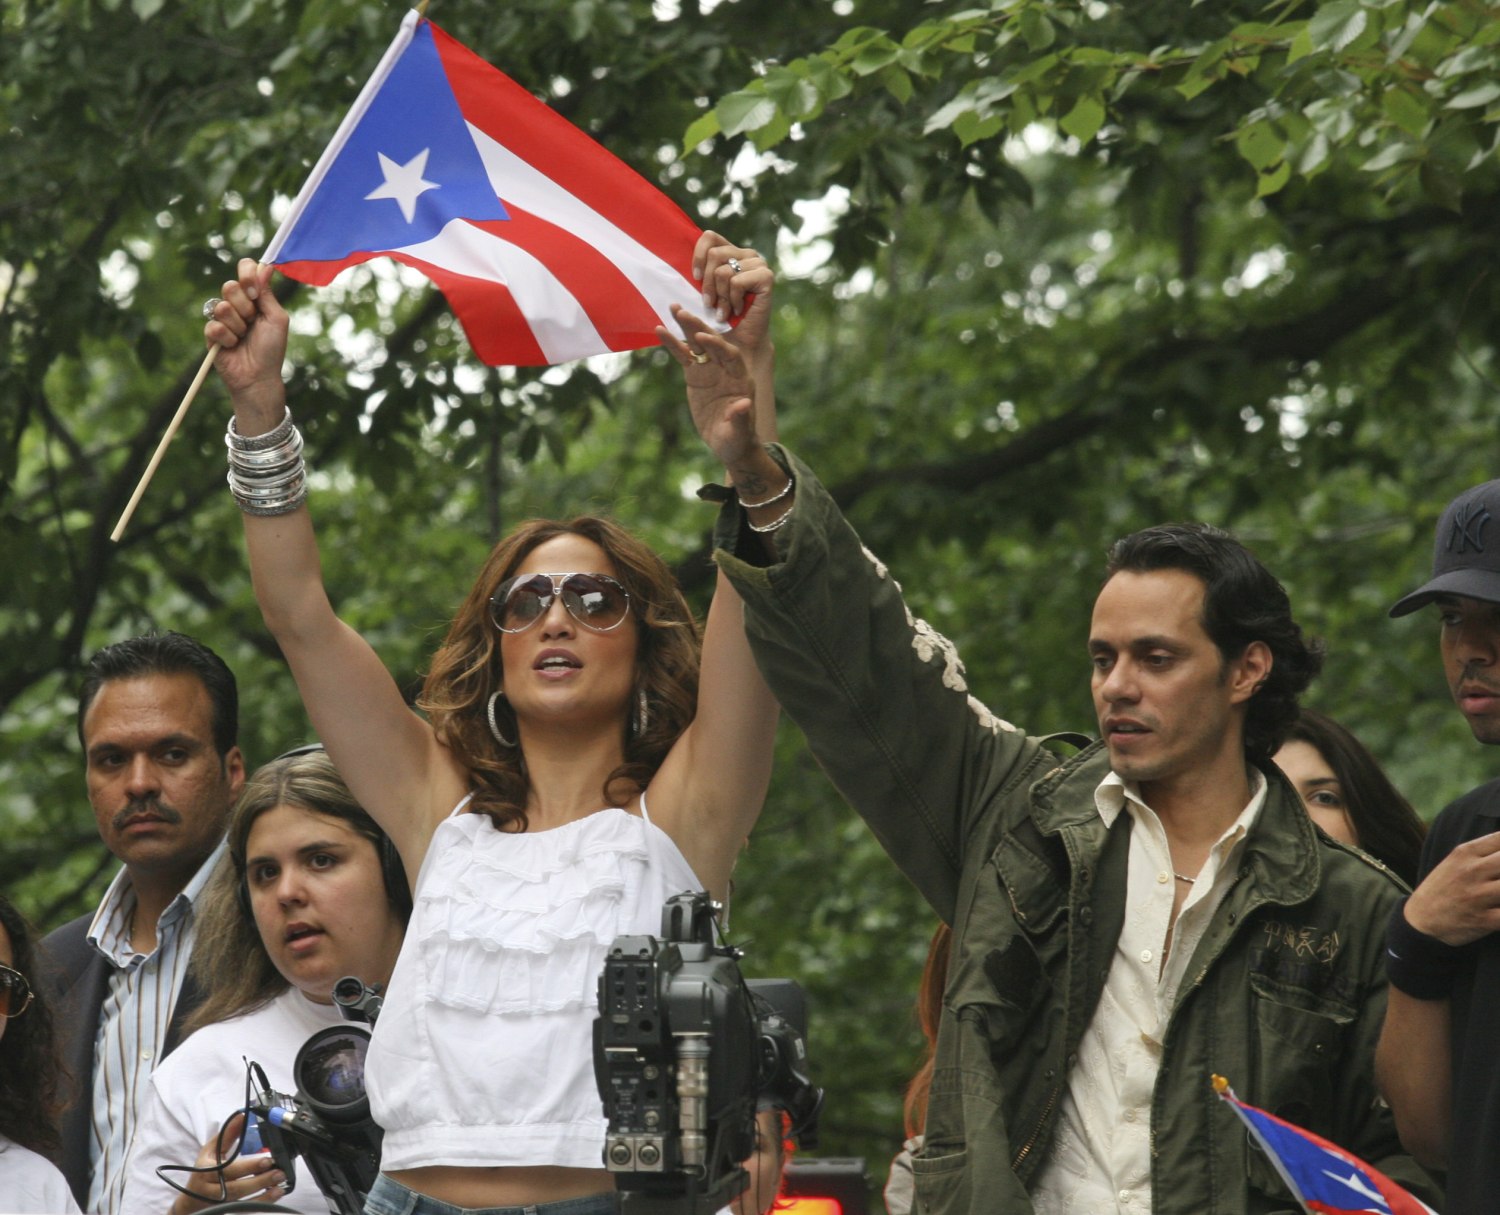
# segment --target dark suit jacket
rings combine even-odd
[[[72,1078],[71,1096],[61,1118],[61,1153],[60,1166],[81,1209],[87,1210],[91,1175],[90,1133],[95,1043],[103,1001],[107,993],[111,966],[86,938],[95,913],[89,912],[46,935],[41,944],[48,993],[57,1025],[61,1058]],[[170,1020],[164,1054],[170,1053],[180,1041],[182,1024],[204,998],[189,972],[180,991]]]

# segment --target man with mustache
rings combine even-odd
[[[145,1094],[150,1071],[176,1045],[182,1023],[199,998],[185,978],[194,932],[194,905],[223,847],[227,815],[245,779],[245,763],[236,742],[238,721],[237,681],[222,660],[201,643],[180,633],[152,633],[107,646],[91,658],[79,696],[77,731],[84,751],[87,792],[103,843],[122,865],[97,909],[52,932],[42,944],[50,961],[65,1061],[74,1075],[75,1095],[63,1118],[63,1170],[82,1209],[106,1215],[116,1211],[140,1096]]]
[[[1490,781],[1453,802],[1435,818],[1422,852],[1417,889],[1391,916],[1386,952],[1391,998],[1376,1060],[1381,1088],[1393,1110],[1404,1145],[1430,1167],[1448,1169],[1449,1215],[1493,1211],[1500,1184],[1500,1064],[1494,1048],[1494,1012],[1500,1000],[1500,781]],[[1500,481],[1490,481],[1467,490],[1447,506],[1436,531],[1432,579],[1396,603],[1389,615],[1403,616],[1429,604],[1435,607],[1444,673],[1455,701],[1479,743],[1500,744]]]

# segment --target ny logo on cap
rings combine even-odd
[[[1470,546],[1477,552],[1484,552],[1483,530],[1491,518],[1488,508],[1481,503],[1476,506],[1468,503],[1456,505],[1453,516],[1451,530],[1447,545],[1448,550],[1462,555]]]

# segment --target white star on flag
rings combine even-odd
[[[425,148],[404,165],[399,165],[383,153],[377,153],[385,179],[383,184],[365,196],[365,200],[388,199],[396,201],[405,219],[409,224],[414,218],[417,197],[428,190],[441,188],[439,184],[423,178],[430,150]]]
[[[1367,1208],[1373,1211],[1390,1211],[1389,1207],[1380,1193],[1361,1180],[1355,1172],[1351,1171],[1348,1178],[1330,1170],[1324,1169],[1324,1174],[1343,1185],[1348,1187],[1366,1198],[1372,1199],[1379,1203],[1378,1207]]]

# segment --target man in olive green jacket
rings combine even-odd
[[[717,560],[744,599],[750,641],[770,685],[837,786],[955,934],[923,1147],[914,1164],[920,1211],[944,1215],[1114,1210],[1176,1215],[1290,1212],[1298,1205],[1210,1084],[1221,1073],[1243,1099],[1327,1137],[1431,1201],[1438,1197],[1429,1177],[1401,1151],[1388,1110],[1376,1098],[1372,1061],[1384,1011],[1383,925],[1404,888],[1381,864],[1316,832],[1294,791],[1268,760],[1321,658],[1293,623],[1284,591],[1246,550],[1215,528],[1151,528],[1116,545],[1087,642],[1101,740],[1068,759],[996,716],[970,695],[953,646],[907,610],[896,582],[865,548],[806,466],[750,439],[729,470],[741,504],[728,503],[719,523]]]

